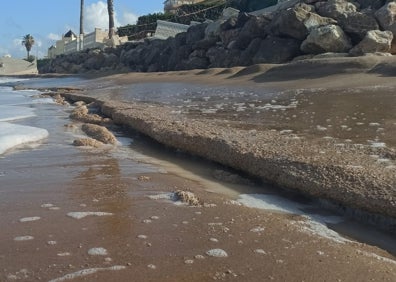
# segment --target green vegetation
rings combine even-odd
[[[161,20],[184,24],[190,24],[191,21],[197,21],[202,22],[208,19],[215,20],[220,16],[222,11],[227,6],[228,0],[208,0],[198,4],[181,6],[175,14],[171,13],[155,13],[146,15],[139,17],[137,23],[134,25],[129,25],[117,28],[119,36],[128,36],[129,40],[137,40],[146,37],[148,33],[152,33],[156,30],[157,20]]]
[[[50,63],[52,59],[46,58],[42,59],[38,59],[37,62],[37,67],[39,70],[45,66],[46,66]]]
[[[36,58],[34,55],[28,55],[30,56],[26,59],[25,60],[32,63],[33,62],[37,59]]]
[[[248,12],[254,11],[262,9],[275,5],[279,1],[275,0],[229,0],[229,5],[241,11]]]
[[[265,8],[276,4],[278,0],[209,0],[191,5],[184,5],[179,8],[175,14],[169,13],[155,13],[146,15],[139,17],[137,23],[134,25],[129,25],[117,28],[119,36],[128,36],[129,40],[138,40],[147,37],[147,33],[152,33],[156,30],[157,20],[161,20],[184,24],[190,24],[191,21],[203,22],[206,20],[215,20],[220,17],[224,8],[228,7],[232,7],[244,12],[249,12]]]

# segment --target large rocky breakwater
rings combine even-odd
[[[131,102],[126,103],[99,99],[94,102],[100,107],[102,114],[112,119],[114,123],[140,132],[163,144],[219,163],[250,174],[278,187],[289,189],[317,199],[324,199],[336,204],[371,216],[377,223],[385,220],[388,229],[394,231],[394,224],[396,216],[396,202],[395,193],[396,181],[393,169],[385,169],[377,164],[368,152],[357,146],[337,147],[332,143],[323,141],[317,142],[285,136],[278,132],[269,130],[245,130],[226,127],[213,122],[178,116],[172,113],[172,109],[162,106]],[[69,100],[92,102],[92,97],[80,94],[67,93],[63,95]],[[395,159],[394,152],[386,152],[390,156]]]
[[[115,48],[88,50],[72,54],[59,56],[40,68],[40,73],[81,73],[101,71],[124,72],[132,71],[149,72],[241,66],[264,63],[281,63],[318,56],[358,56],[375,53],[385,55],[389,55],[396,52],[396,43],[394,39],[396,32],[396,2],[381,0],[358,0],[354,1],[338,0],[319,1],[315,0],[289,0],[258,15],[242,13],[225,16],[217,21],[193,25],[186,31],[166,40],[148,39],[141,42],[130,42]]]

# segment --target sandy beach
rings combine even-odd
[[[73,140],[84,135],[80,130],[81,122],[70,120],[69,115],[76,106],[52,105],[42,120],[50,120],[48,140],[37,149],[10,154],[1,159],[1,226],[8,226],[1,231],[0,264],[1,281],[310,281],[394,281],[396,277],[395,236],[380,229],[394,230],[396,214],[395,141],[396,125],[393,58],[366,57],[358,59],[309,60],[288,65],[259,65],[243,68],[199,70],[180,72],[111,74],[52,86],[26,84],[19,87],[52,88],[70,101],[96,102],[90,109],[111,119],[106,125],[118,139],[118,145],[95,148],[72,147]],[[196,201],[180,201],[180,191],[196,197]],[[377,225],[367,225],[371,219]],[[342,208],[327,209],[336,205]]]

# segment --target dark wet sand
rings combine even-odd
[[[62,124],[69,123],[65,114],[60,114],[59,120],[54,122],[51,133],[56,136],[40,149],[12,154],[0,160],[1,181],[0,224],[5,227],[0,234],[0,261],[1,281],[48,281],[83,270],[96,269],[101,271],[69,281],[320,281],[394,281],[396,277],[396,264],[394,255],[377,247],[355,241],[340,243],[307,231],[301,216],[275,213],[231,204],[235,194],[222,192],[215,180],[188,176],[181,170],[175,170],[126,149],[120,151],[82,150],[71,146],[73,138]],[[259,75],[254,72],[228,80],[230,74],[237,74],[240,69],[225,70],[197,71],[177,73],[117,75],[93,80],[86,93],[102,98],[111,95],[120,95],[120,86],[136,82],[182,82],[233,85],[243,87],[262,87],[264,84],[252,84],[249,80]],[[302,105],[307,112],[315,111],[312,123],[299,118],[300,123],[290,124],[284,119],[284,125],[272,122],[286,114],[270,112],[259,117],[269,123],[264,128],[280,129],[289,124],[296,133],[310,139],[318,138],[324,133],[315,131],[316,123],[327,119],[318,113],[327,107],[316,108],[308,102]],[[177,206],[168,201],[151,199],[147,196],[180,190],[192,191],[207,205],[202,207]],[[308,81],[268,82],[265,86],[278,91],[293,85],[295,89],[306,88]],[[231,120],[227,113],[221,121],[208,115],[207,120],[229,124],[233,128],[241,128],[240,122],[249,117],[247,111]],[[105,212],[114,214],[101,217],[89,216],[78,220],[67,216],[67,212]],[[391,85],[392,79],[368,75],[367,86],[379,83]],[[393,150],[392,125],[385,123],[383,137]],[[228,253],[226,258],[209,257],[205,252],[216,247]],[[104,256],[90,256],[88,250],[95,247],[105,248],[109,253]],[[314,80],[308,82],[314,88],[331,84],[328,79]],[[34,240],[18,242],[13,238],[24,235],[34,236]],[[343,125],[345,116],[337,115],[340,119],[331,119],[333,126]],[[20,218],[39,216],[40,220],[29,222],[19,222]],[[40,206],[49,202],[60,209],[54,210]],[[308,93],[308,99],[320,104],[320,99]],[[201,116],[189,111],[186,115],[195,118]],[[372,115],[387,117],[382,110]],[[110,270],[111,266],[122,266],[122,270]],[[340,76],[332,85],[342,85]],[[252,128],[257,128],[257,120],[252,119]],[[333,137],[354,139],[352,135]],[[351,116],[344,123],[355,123]],[[329,130],[332,135],[345,132]],[[356,80],[345,80],[357,85]],[[363,110],[368,116],[373,111]],[[93,84],[98,88],[92,92]],[[59,256],[67,252],[71,255]]]
[[[391,259],[390,254],[375,247],[359,243],[349,243],[341,244],[303,231],[299,216],[276,214],[229,204],[230,197],[204,190],[215,189],[176,175],[152,173],[137,173],[129,160],[122,161],[91,153],[85,153],[80,156],[74,155],[72,163],[47,166],[30,167],[28,156],[24,156],[24,166],[16,167],[16,171],[23,171],[24,175],[41,175],[45,180],[26,183],[26,179],[13,173],[6,173],[6,184],[13,188],[15,197],[1,198],[1,226],[8,226],[1,231],[0,261],[3,281],[38,281],[46,281],[85,269],[104,268],[116,265],[126,266],[124,270],[114,271],[106,270],[71,281],[211,281],[215,280],[254,281],[324,281],[329,278],[342,281],[371,280],[392,281],[395,277],[395,260],[384,261],[385,257]],[[217,205],[212,207],[199,207],[177,206],[169,202],[151,199],[146,196],[172,191],[182,189],[194,192],[204,203]],[[73,211],[98,211],[112,213],[114,215],[99,217],[90,216],[77,220],[65,215]],[[207,250],[221,248],[227,252],[228,258],[211,258],[206,255]],[[109,253],[104,256],[89,256],[88,250],[95,247],[105,248]],[[27,235],[35,237],[33,241],[15,242],[13,237]],[[19,222],[19,218],[39,216],[41,220],[30,222]],[[50,202],[61,209],[55,210],[40,207]],[[260,232],[252,232],[257,227],[265,228]],[[16,156],[9,164],[19,162]],[[139,176],[150,177],[139,181]],[[265,251],[259,254],[256,250]],[[59,256],[66,253],[71,255]]]
[[[147,135],[159,142],[243,171],[272,184],[301,192],[309,196],[322,198],[355,209],[392,218],[396,217],[395,162],[396,158],[394,136],[396,124],[394,110],[394,82],[388,77],[393,69],[392,58],[376,57],[304,61],[282,66],[262,65],[224,70],[219,69],[147,74],[124,74],[95,79],[85,85],[87,91],[66,96],[73,100],[98,99],[102,104],[102,111],[117,123],[130,127]]]

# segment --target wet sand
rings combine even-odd
[[[331,201],[344,206],[378,215],[383,222],[382,216],[394,218],[396,214],[395,141],[394,86],[389,78],[389,58],[366,57],[368,58],[298,62],[284,66],[256,66],[223,70],[218,69],[201,71],[117,75],[94,80],[86,93],[66,95],[73,100],[96,98],[102,105],[102,112],[116,122],[142,132],[161,143],[220,163],[245,172],[272,184],[301,192],[306,195]],[[177,89],[184,89],[185,93],[180,94]],[[326,77],[318,75],[325,70]],[[295,78],[289,76],[293,73],[298,73]]]
[[[2,280],[39,281],[90,281],[127,281],[132,278],[137,281],[372,281],[393,281],[396,277],[396,263],[392,247],[384,249],[330,233],[317,233],[318,221],[314,224],[303,215],[286,214],[242,206],[237,200],[239,194],[267,193],[274,194],[273,186],[248,184],[238,185],[217,179],[209,172],[226,169],[210,162],[190,167],[180,162],[179,166],[161,160],[163,156],[154,152],[154,145],[134,134],[134,143],[124,139],[124,145],[108,150],[95,149],[87,150],[71,146],[75,133],[73,127],[62,127],[70,122],[67,117],[71,109],[58,106],[63,111],[51,126],[52,137],[45,146],[37,150],[8,155],[1,166],[1,225],[6,227],[1,234],[0,257]],[[147,74],[125,74],[98,78],[77,86],[86,89],[73,94],[88,99],[110,99],[119,109],[140,115],[140,126],[146,126],[156,117],[163,121],[175,122],[172,126],[185,130],[178,122],[201,130],[203,136],[210,127],[213,136],[224,137],[223,133],[230,129],[234,137],[244,140],[246,130],[257,135],[271,133],[267,138],[301,137],[303,141],[320,146],[321,150],[334,150],[333,146],[322,144],[323,130],[316,130],[318,125],[328,128],[333,138],[352,140],[339,151],[337,161],[347,159],[351,145],[378,134],[368,123],[377,121],[385,133],[377,143],[386,141],[388,157],[393,161],[392,112],[361,110],[370,119],[365,122],[368,130],[364,136],[356,136],[354,123],[358,122],[350,112],[357,100],[352,100],[335,118],[332,110],[328,112],[329,117],[320,114],[327,107],[314,105],[322,101],[311,92],[301,93],[302,99],[289,92],[278,94],[286,89],[327,88],[323,95],[337,97],[341,78],[351,83],[343,85],[344,89],[382,85],[393,88],[391,79],[368,74],[367,84],[358,86],[356,80],[344,76],[282,82],[253,83],[264,67],[260,67],[249,74],[229,77],[247,69],[218,70]],[[219,103],[206,98],[206,94],[198,93],[187,103],[174,101],[171,105],[157,97],[133,98],[132,83],[181,83],[221,86],[275,94],[254,98],[255,108],[269,104],[290,105],[291,99],[301,100],[298,110],[311,113],[307,121],[299,116],[296,123],[288,122],[287,118],[299,113],[261,110],[257,117],[252,117],[253,110],[236,111],[249,96],[236,95],[221,112],[196,112]],[[177,205],[166,197],[176,190],[190,191],[198,196],[203,206]],[[369,146],[357,154],[363,158],[373,159]],[[208,251],[222,249],[227,257],[211,257]],[[157,137],[161,137],[167,127],[150,127]],[[386,171],[373,161],[374,174]],[[18,236],[33,236],[31,241],[15,241]],[[331,129],[345,124],[353,129],[345,131]],[[167,136],[168,146],[179,139]],[[127,96],[134,104],[120,103]],[[310,160],[325,161],[317,158],[315,153],[311,153]],[[292,155],[293,141],[286,143]],[[386,90],[382,92],[385,98],[393,92]],[[394,189],[384,191],[394,197]],[[191,143],[198,148],[202,148],[202,143]],[[323,215],[338,215],[324,210]],[[71,216],[87,216],[78,220]],[[325,86],[332,81],[334,88]],[[198,107],[187,107],[198,102]],[[203,161],[192,159],[194,164]],[[394,101],[390,97],[386,105]]]

